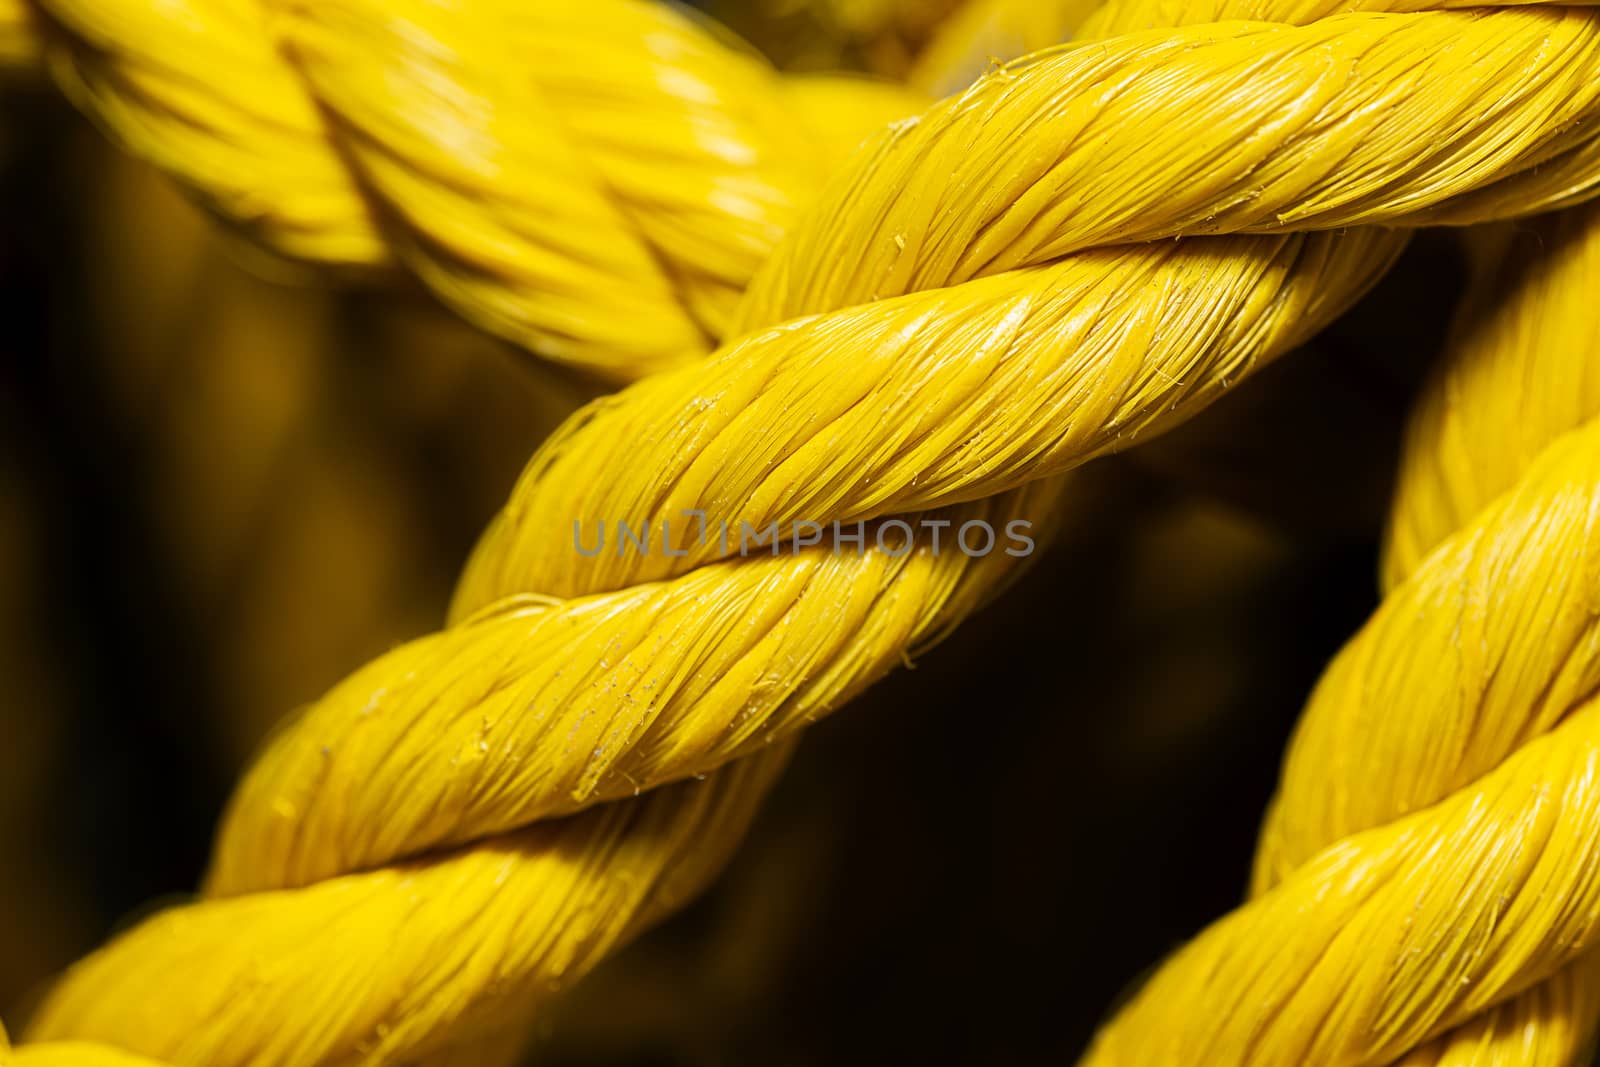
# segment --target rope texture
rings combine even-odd
[[[1455,340],[1413,417],[1390,531],[1384,604],[1326,671],[1303,715],[1259,847],[1251,901],[1173,957],[1102,1035],[1088,1063],[1574,1064],[1587,1062],[1600,1026],[1600,957],[1592,949],[1600,916],[1600,826],[1595,777],[1600,757],[1600,382],[1588,365],[1600,336],[1591,305],[1600,273],[1600,210],[1586,206],[1517,235],[1518,251],[1484,272],[1459,321]]]
[[[908,90],[853,78],[782,78],[760,57],[667,4],[610,0],[595,11],[576,4],[475,0],[468,18],[455,5],[427,0],[264,5],[253,0],[187,0],[161,5],[99,0],[51,0],[34,10],[0,3],[0,62],[46,64],[60,88],[119,143],[173,175],[229,226],[282,256],[356,274],[407,271],[474,324],[545,356],[621,381],[702,356],[722,334],[734,303],[840,147],[853,148],[862,131],[916,111],[925,101]]]
[[[1576,204],[1600,188],[1600,13],[1565,8],[1334,13],[1251,3],[1249,14],[1279,21],[1183,23],[1197,10],[1103,9],[1085,30],[1097,43],[1031,56],[878,136],[814,196],[735,304],[730,272],[687,303],[732,338],[708,358],[663,371],[581,411],[539,451],[462,576],[449,628],[368,664],[286,727],[246,777],[225,815],[203,901],[151,917],[73,969],[44,1004],[30,1037],[96,1041],[177,1065],[509,1062],[538,1003],[704,886],[734,847],[800,731],[966,618],[1023,569],[1025,560],[875,545],[858,555],[790,544],[775,556],[742,556],[676,528],[673,553],[578,556],[571,520],[659,524],[692,510],[733,525],[1031,518],[1046,535],[1078,465],[1171,427],[1339,315],[1391,266],[1413,225],[1488,221]],[[626,259],[487,277],[529,248],[621,257],[595,225],[565,246],[510,238],[620,209],[550,145],[547,102],[511,77],[506,42],[537,51],[603,103],[561,109],[565,128],[613,138],[585,160],[651,158],[676,126],[617,117],[664,110],[660,49],[691,32],[690,69],[750,68],[750,58],[674,15],[664,37],[657,9],[610,0],[445,10],[426,5],[274,7],[263,38],[259,8],[139,8],[125,0],[51,0],[52,68],[83,105],[271,247],[355,266],[398,257],[443,293],[497,290],[521,309],[565,295],[610,309],[596,328],[632,323],[617,311],[651,290]],[[1552,830],[1561,797],[1582,813],[1585,751],[1575,715],[1489,772],[1494,744],[1423,783],[1412,746],[1407,799],[1317,834],[1286,777],[1258,899],[1175,959],[1096,1045],[1092,1062],[1376,1064],[1510,1020],[1547,1042],[1582,984],[1544,983],[1594,942],[1597,885],[1580,835]],[[1465,575],[1524,577],[1521,555],[1473,568],[1474,551],[1514,552],[1509,523],[1586,545],[1573,517],[1597,489],[1589,434],[1534,465],[1516,496],[1419,565],[1395,597],[1460,556]],[[1477,791],[1542,757],[1544,807],[1518,823]],[[1593,570],[1550,564],[1572,601],[1534,600],[1576,627],[1593,616]],[[1543,689],[1496,671],[1508,694],[1579,695],[1583,676],[1541,646],[1521,653],[1563,678]],[[737,94],[700,93],[712,130],[753,104]],[[208,141],[194,133],[281,103],[283,112]],[[1360,779],[1304,803],[1373,792],[1365,755],[1347,765]],[[1539,892],[1495,896],[1508,854]],[[1563,847],[1493,850],[1536,824]],[[1434,908],[1433,942],[1406,940],[1419,901]],[[1371,964],[1376,946],[1405,948],[1406,970]],[[11,1057],[29,1066],[63,1052],[46,1042]],[[636,84],[616,54],[657,65]],[[538,180],[503,176],[537,159]],[[212,86],[222,56],[239,77]],[[674,285],[706,265],[687,255]]]

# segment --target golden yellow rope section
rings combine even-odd
[[[285,728],[229,806],[204,901],[151,918],[75,968],[43,1006],[35,1037],[95,1039],[181,1064],[408,1062],[516,1029],[548,994],[701,887],[734,846],[797,732],[967,616],[1023,565],[1009,556],[881,549],[870,532],[861,556],[814,547],[746,558],[677,526],[666,552],[577,557],[572,521],[654,525],[699,510],[713,524],[914,520],[931,509],[948,522],[1046,519],[1062,495],[1056,475],[1177,422],[1341,312],[1392,263],[1405,235],[1377,227],[1507,216],[1579,200],[1600,182],[1600,14],[1538,9],[1464,13],[1337,15],[1304,27],[1235,23],[1135,33],[1036,57],[885,133],[833,182],[762,270],[732,318],[738,338],[703,363],[658,375],[580,412],[537,456],[461,581],[452,627],[370,664]],[[384,81],[391,108],[418,104],[399,75]],[[1546,955],[1526,954],[1512,982],[1542,978]],[[1441,1017],[1490,1004],[1469,1000],[1427,1005]],[[380,179],[403,186],[406,166],[388,161]],[[1360,1042],[1327,1017],[1326,1041]],[[329,33],[306,34],[319,50],[339,47]]]
[[[71,0],[43,0],[39,27],[15,0],[0,1],[0,61],[44,58],[62,89],[121,144],[171,173],[222,219],[282,255],[362,272],[403,265],[470,321],[542,354],[625,380],[702,354],[722,335],[732,304],[815,186],[827,159],[807,132],[822,119],[763,59],[671,6],[638,0],[600,0],[595,4],[474,0],[469,18],[455,5],[426,1],[263,4],[253,0],[181,0],[168,4]],[[862,131],[917,110],[922,98],[891,86],[834,78],[831,92],[850,95],[849,111],[832,113],[824,125]]]
[[[1593,296],[1600,284],[1600,212],[1592,206],[1559,214],[1525,229],[1501,229],[1488,252],[1503,256],[1482,277],[1463,312],[1456,354],[1441,366],[1412,418],[1386,549],[1385,582],[1392,587],[1417,566],[1418,560],[1482,505],[1516,482],[1545,442],[1600,415],[1600,377],[1591,365],[1600,345],[1600,322],[1594,316]],[[1514,1051],[1528,1042],[1530,1030],[1517,1025],[1519,1017],[1538,1022],[1538,1055],[1523,1055],[1523,1063],[1574,1063],[1593,1051],[1600,1022],[1600,959],[1592,951],[1577,964],[1497,1010],[1508,1018],[1473,1022],[1485,1032],[1498,1028]],[[1489,707],[1474,731],[1503,730],[1525,740],[1547,730],[1591,695],[1600,678],[1594,632],[1579,633],[1571,613],[1557,615],[1544,606],[1520,617],[1537,638],[1541,627],[1568,661],[1558,672],[1530,657],[1550,681],[1531,706]],[[1590,624],[1600,607],[1596,593],[1592,538],[1571,555],[1558,583],[1524,600],[1519,586],[1509,587],[1501,602],[1533,604],[1552,594],[1586,598]],[[1488,766],[1494,757],[1481,743],[1470,745],[1479,766]],[[1570,528],[1550,537],[1550,545],[1572,536]],[[1480,670],[1471,676],[1480,688],[1490,689]],[[1507,714],[1505,723],[1490,723],[1488,715]],[[1418,803],[1423,796],[1413,785],[1409,799]],[[1507,752],[1513,741],[1495,742]]]
[[[11,71],[27,68],[37,61],[40,45],[37,28],[31,7],[22,0],[4,0],[0,5],[0,69]]]
[[[1465,526],[1485,505],[1513,485],[1554,436],[1583,424],[1600,412],[1600,328],[1593,297],[1600,292],[1600,226],[1593,209],[1568,211],[1519,228],[1503,227],[1485,235],[1488,268],[1481,273],[1457,325],[1452,355],[1437,370],[1412,417],[1386,540],[1384,587],[1395,587],[1451,533]]]
[[[1490,272],[1470,297],[1449,355],[1428,389],[1411,426],[1390,557],[1391,591],[1379,611],[1330,666],[1307,707],[1262,836],[1252,901],[1175,955],[1102,1035],[1089,1064],[1382,1064],[1406,1053],[1405,1064],[1575,1064],[1592,1045],[1600,1022],[1600,957],[1592,950],[1600,923],[1600,705],[1600,430],[1600,396],[1590,364],[1600,339],[1592,301],[1600,280],[1600,210],[1589,206],[1534,232],[1540,246]]]
[[[1337,13],[1355,11],[1418,11],[1484,7],[1480,0],[1289,0],[1118,0],[1106,4],[1096,0],[968,0],[941,24],[912,69],[908,81],[938,96],[957,91],[999,63],[1069,40],[1086,41],[1152,27],[1173,27],[1231,20],[1258,20],[1303,25]],[[1577,7],[1595,0],[1574,0]]]
[[[1411,420],[1387,547],[1385,586],[1392,592],[1379,614],[1331,667],[1309,705],[1259,850],[1256,889],[1263,892],[1324,843],[1430,805],[1473,782],[1590,701],[1600,680],[1600,610],[1595,445],[1577,455],[1579,492],[1552,500],[1533,497],[1533,474],[1552,441],[1600,416],[1600,376],[1590,366],[1600,341],[1592,299],[1600,280],[1600,209],[1591,205],[1493,235],[1492,266],[1479,276],[1458,320],[1449,355],[1436,370]],[[1600,1026],[1600,960],[1591,952],[1580,962],[1473,1022],[1470,1031],[1434,1045],[1462,1062],[1467,1049],[1528,1051],[1515,1063],[1579,1063]],[[1484,532],[1486,540],[1457,540],[1450,564],[1437,563],[1453,533],[1470,528]],[[1433,673],[1401,668],[1422,661],[1438,665]],[[1431,629],[1415,623],[1423,615],[1438,622]],[[1503,850],[1533,842],[1499,841]]]

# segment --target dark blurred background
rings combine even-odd
[[[1402,418],[1420,370],[1436,349],[1461,281],[1451,240],[1421,239],[1389,283],[1312,348],[1268,370],[1169,439],[1084,471],[1068,532],[1025,582],[950,640],[814,730],[733,867],[712,894],[598,971],[543,1023],[542,1062],[581,1065],[1059,1063],[1079,1051],[1106,1010],[1161,955],[1240,899],[1255,835],[1288,733],[1319,670],[1375,605],[1376,540]],[[52,94],[17,88],[0,94],[0,298],[5,303],[0,414],[0,1015],[19,1025],[43,980],[154,904],[193,890],[226,792],[273,721],[376,653],[438,625],[456,568],[538,441],[595,387],[478,336],[415,292],[345,292],[241,258],[159,175],[117,153]],[[718,12],[787,63],[896,70],[925,29],[841,29],[798,14],[724,4]]]

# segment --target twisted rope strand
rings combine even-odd
[[[1491,772],[1418,813],[1342,837],[1287,874],[1277,886],[1218,923],[1172,958],[1098,1039],[1085,1064],[1383,1064],[1558,971],[1600,937],[1600,875],[1594,860],[1600,816],[1591,776],[1600,764],[1600,707],[1584,700],[1558,728],[1525,744]],[[1444,572],[1518,522],[1566,524],[1591,537],[1600,485],[1600,426],[1554,448],[1523,480],[1524,493],[1430,555],[1414,583],[1447,588]],[[1344,802],[1367,771],[1334,763],[1334,786],[1321,771],[1312,785]],[[1446,611],[1438,624],[1447,628],[1458,614]],[[1580,595],[1593,598],[1593,577]],[[1400,704],[1409,715],[1428,711]]]
[[[1414,416],[1395,516],[1405,542],[1388,557],[1396,583],[1381,609],[1324,674],[1298,728],[1258,852],[1254,901],[1180,953],[1103,1036],[1089,1062],[1276,1062],[1379,1063],[1422,1036],[1444,1034],[1405,1057],[1405,1064],[1575,1064],[1592,1048],[1600,1020],[1600,955],[1590,951],[1598,922],[1593,804],[1600,641],[1600,420],[1553,444],[1516,480],[1516,452],[1471,462],[1490,440],[1524,441],[1523,454],[1600,413],[1600,396],[1572,390],[1598,339],[1591,310],[1600,214],[1591,206],[1540,230],[1551,244],[1489,273],[1468,301],[1454,344]],[[1237,1013],[1229,1034],[1196,1034],[1192,1012],[1223,1010]],[[1515,485],[1452,536],[1448,524],[1509,482]],[[1282,981],[1279,994],[1254,1002],[1251,985]],[[1287,915],[1308,941],[1282,945]],[[1413,563],[1409,554],[1441,537],[1437,550]],[[1487,1005],[1468,1027],[1444,1032]],[[1438,509],[1434,502],[1452,497],[1459,509]],[[1160,1034],[1139,1031],[1162,1018]]]
[[[1477,279],[1456,328],[1450,356],[1439,365],[1411,418],[1385,544],[1384,582],[1390,588],[1415,569],[1418,561],[1513,483],[1550,440],[1600,414],[1600,370],[1588,356],[1600,345],[1589,307],[1591,294],[1600,289],[1600,218],[1588,206],[1539,220],[1529,229],[1491,233],[1484,255],[1492,261]]]
[[[693,895],[718,871],[788,753],[779,747],[710,778],[482,842],[459,852],[329,880],[302,889],[252,894],[177,908],[146,922],[79,966],[51,999],[34,1025],[46,1037],[68,1024],[75,1032],[181,1064],[411,1062],[453,1043],[512,1025],[622,942]]]
[[[870,549],[859,556],[822,546],[702,568],[676,580],[568,602],[502,610],[393,652],[335,689],[261,758],[241,785],[224,823],[208,888],[219,895],[308,882],[495,833],[700,774],[775,744],[827,713],[972,612],[1018,571],[1024,561],[1003,551],[980,557],[934,550],[926,537],[907,555],[879,549],[871,534]],[[1032,515],[1056,490],[1044,483],[1016,495],[1010,503]],[[944,515],[1005,525],[997,501]]]
[[[699,512],[734,524],[789,529],[794,521],[852,522],[983,498],[1073,467],[1173,425],[1334,318],[1381,276],[1404,246],[1404,233],[1365,230],[1344,241],[1325,235],[1207,240],[1093,252],[948,288],[864,304],[757,333],[704,364],[655,378],[588,406],[540,450],[477,550],[458,593],[458,610],[526,587],[561,593],[672,576],[725,555],[730,548],[680,522],[675,540],[682,556],[612,553],[584,560],[571,551],[571,517],[653,519]]]
[[[288,729],[234,799],[207,891],[229,895],[154,917],[75,968],[43,1007],[36,1035],[93,1037],[183,1064],[404,1062],[497,1035],[715,874],[787,753],[786,737],[980,605],[1020,563],[922,552],[892,567],[877,549],[856,557],[626,559],[570,569],[564,558],[572,517],[651,522],[661,506],[699,503],[713,520],[776,516],[884,518],[942,504],[957,518],[988,514],[1042,517],[1062,495],[1050,476],[1190,415],[1227,385],[1336,316],[1392,263],[1403,233],[1298,233],[1368,222],[1401,225],[1485,211],[1509,215],[1591,190],[1600,90],[1600,18],[1587,12],[1537,10],[1336,16],[1303,28],[1234,24],[1136,34],[1023,62],[885,136],[834,183],[764,269],[732,320],[745,337],[708,362],[642,384],[581,414],[541,453],[457,591],[456,628],[383,659]],[[1451,808],[1448,827],[1414,818],[1295,877],[1368,906],[1350,930],[1389,931],[1384,881],[1443,898],[1451,884],[1408,866],[1417,847],[1447,851],[1528,821],[1511,778],[1497,792]],[[1493,983],[1400,1005],[1380,1036],[1336,1024],[1267,1035],[1283,1052],[1390,1058],[1557,969],[1591,933],[1582,912],[1510,946]],[[1576,717],[1504,765],[1579,767],[1588,741]],[[706,781],[681,783],[520,830],[528,820],[703,772]],[[1529,862],[1581,896],[1584,866],[1553,854]],[[1357,939],[1307,923],[1294,942],[1308,953]],[[342,121],[391,137],[382,107],[359,124],[332,104]],[[941,405],[957,431],[917,419],[918,403]],[[1159,250],[1100,246],[1173,236],[1191,238]],[[1386,989],[1352,984],[1347,1001],[1379,1003]],[[1482,108],[1485,79],[1505,89],[1499,106]],[[1562,801],[1578,819],[1592,808],[1580,791]],[[443,685],[467,656],[472,685]],[[157,975],[187,977],[153,1002]],[[906,390],[913,396],[898,420],[882,417]],[[400,67],[427,81],[439,63]],[[367,180],[405,183],[406,167]],[[842,609],[860,628],[835,634]],[[1281,999],[1298,987],[1263,981]],[[1255,995],[1246,982],[1216,995]]]
[[[1386,552],[1385,579],[1391,587],[1417,568],[1419,548],[1429,549],[1516,481],[1548,442],[1600,414],[1600,395],[1585,386],[1588,357],[1599,340],[1590,301],[1600,266],[1600,213],[1592,206],[1539,221],[1529,232],[1492,234],[1490,244],[1512,244],[1516,253],[1483,272],[1463,308],[1449,355],[1438,367],[1411,420]],[[1391,700],[1376,671],[1362,671],[1370,705],[1417,708],[1403,722],[1433,725],[1432,737],[1410,728],[1414,765],[1385,782],[1392,808],[1360,811],[1342,826],[1364,826],[1429,803],[1545,730],[1596,690],[1597,670],[1593,628],[1597,611],[1590,539],[1571,545],[1586,523],[1574,509],[1565,525],[1549,514],[1541,540],[1531,540],[1521,561],[1496,544],[1481,554],[1507,563],[1486,581],[1464,580],[1462,590],[1484,589],[1482,598],[1460,599],[1459,647],[1423,662],[1458,663],[1456,693],[1442,699],[1406,692]],[[1406,1063],[1486,1063],[1581,1064],[1593,1049],[1600,1024],[1600,956],[1591,951],[1564,971],[1409,1056]],[[1303,810],[1306,789],[1296,797],[1279,794],[1257,860],[1296,834],[1274,830],[1275,812]],[[1314,697],[1290,755],[1318,742],[1313,734],[1340,712],[1318,713]],[[1378,738],[1354,739],[1376,757],[1365,773],[1379,766],[1391,718],[1376,719]],[[1434,755],[1440,736],[1457,736],[1458,767]],[[1495,435],[1500,447],[1488,450],[1480,440],[1465,446],[1453,434],[1462,431]],[[1548,562],[1557,571],[1541,589],[1521,580]],[[1314,778],[1311,767],[1286,768],[1284,785]],[[1436,512],[1427,506],[1447,489],[1456,510]],[[1524,626],[1520,639],[1495,625],[1503,619]],[[1396,547],[1401,530],[1409,539],[1407,548]],[[1496,618],[1478,614],[1492,602]],[[1323,840],[1335,840],[1340,830],[1332,826]],[[1318,693],[1340,689],[1325,680]],[[1356,763],[1330,763],[1354,772]]]

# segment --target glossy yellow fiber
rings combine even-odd
[[[1384,581],[1392,586],[1445,537],[1510,485],[1551,438],[1600,414],[1600,361],[1581,357],[1600,352],[1600,318],[1593,314],[1595,294],[1600,293],[1600,208],[1588,206],[1492,235],[1492,262],[1481,273],[1456,325],[1452,358],[1440,364],[1412,420],[1387,540]],[[1515,361],[1504,357],[1506,350],[1519,354]]]
[[[572,524],[746,523],[1030,520],[1042,543],[1080,465],[1171,427],[1339,315],[1389,268],[1414,225],[1508,218],[1576,203],[1600,190],[1600,12],[1568,8],[1328,13],[1253,1],[1254,22],[1192,20],[1181,4],[1127,31],[1032,56],[881,132],[822,183],[823,143],[849,147],[756,58],[669,8],[616,0],[580,4],[339,0],[333,4],[140,6],[132,0],[45,0],[69,32],[51,63],[80,104],[269,246],[352,267],[402,262],[463,313],[535,348],[623,376],[661,371],[579,412],[541,448],[464,572],[448,629],[380,657],[284,726],[230,802],[202,900],[150,917],[74,968],[45,1000],[30,1037],[95,1040],[179,1065],[504,1062],[545,998],[715,877],[802,728],[950,630],[1027,566],[1025,558],[885,549],[737,554],[678,525],[668,552],[580,555]],[[1586,703],[1595,596],[1587,549],[1600,460],[1600,428],[1555,444],[1507,498],[1427,557],[1350,662],[1417,673],[1414,696],[1456,716],[1410,751],[1410,725],[1371,741],[1360,703],[1324,698],[1350,762],[1313,752],[1310,774],[1365,774],[1368,760],[1402,767],[1387,800],[1362,777],[1310,798],[1288,779],[1262,867],[1277,885],[1176,957],[1099,1040],[1090,1062],[1146,1064],[1386,1064],[1457,1027],[1497,1044],[1503,1019],[1541,1048],[1587,1000],[1588,985],[1539,985],[1579,959],[1600,930],[1600,708]],[[1462,660],[1460,678],[1379,647],[1389,632]],[[876,89],[855,118],[879,120],[899,106]],[[1522,580],[1534,591],[1490,606],[1483,589]]]
[[[1405,1064],[1551,1065],[1585,1063],[1600,1029],[1600,921],[1600,808],[1600,423],[1600,394],[1584,387],[1596,348],[1594,251],[1600,247],[1600,213],[1587,206],[1541,222],[1533,232],[1501,235],[1518,253],[1497,256],[1465,304],[1452,343],[1413,415],[1395,506],[1387,599],[1320,680],[1295,736],[1258,850],[1252,901],[1176,955],[1101,1036],[1088,1063],[1381,1064],[1406,1051]]]

